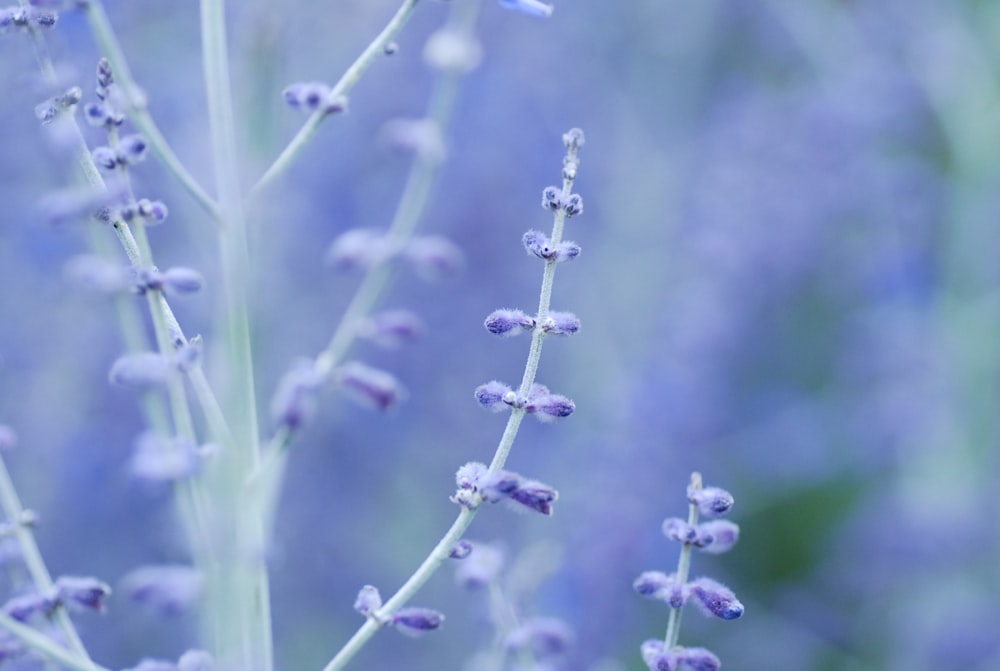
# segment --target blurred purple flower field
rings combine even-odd
[[[548,231],[553,215],[540,207],[544,188],[561,182],[564,132],[577,126],[587,133],[574,186],[587,209],[567,220],[565,236],[583,251],[557,271],[550,331],[539,368],[538,414],[558,424],[525,420],[505,468],[560,492],[522,515],[515,505],[484,506],[466,537],[489,552],[483,565],[445,564],[414,599],[419,640],[380,631],[349,667],[492,670],[482,653],[499,645],[488,596],[462,588],[502,574],[520,618],[518,645],[557,652],[547,670],[641,671],[641,642],[664,635],[669,607],[635,594],[636,576],[675,565],[678,550],[660,531],[663,519],[683,513],[691,471],[733,493],[740,541],[727,555],[697,557],[695,576],[717,578],[740,596],[742,619],[722,623],[686,614],[682,643],[711,649],[726,670],[995,671],[1000,665],[1000,296],[1000,5],[972,0],[749,0],[556,2],[551,16],[535,16],[479,0],[474,31],[480,45],[424,47],[459,3],[427,0],[316,134],[297,162],[248,201],[249,303],[258,411],[265,440],[282,425],[296,427],[266,560],[270,570],[276,669],[319,671],[365,620],[351,606],[365,584],[392,595],[455,519],[455,473],[464,463],[489,462],[508,416],[484,412],[473,392],[498,380],[490,409],[506,410],[503,390],[520,380],[530,337],[495,337],[533,329],[543,264],[521,245],[526,230]],[[72,85],[92,104],[99,52],[82,11],[66,10],[44,36],[61,88],[44,85],[28,34],[0,31],[0,200],[0,443],[6,461],[53,575],[94,576],[112,587],[102,612],[72,615],[92,657],[108,669],[132,669],[143,656],[174,660],[198,643],[198,620],[188,607],[198,588],[165,473],[190,475],[213,446],[184,445],[183,459],[166,462],[136,444],[150,441],[137,392],[109,383],[109,372],[126,349],[119,326],[120,300],[146,306],[142,296],[112,298],[79,286],[80,255],[103,249],[127,264],[107,223],[45,220],[54,206],[80,196],[76,164],[34,110]],[[249,191],[400,2],[273,3],[245,0],[227,8],[241,185]],[[104,6],[151,112],[180,161],[215,195],[197,3],[105,1]],[[152,155],[128,170],[136,194],[170,215],[147,232],[162,273],[144,277],[143,291],[164,291],[189,337],[202,336],[201,359],[210,382],[225,380],[218,230],[205,210]],[[326,348],[366,268],[391,256],[395,265],[377,305],[382,317],[365,322],[332,391],[294,367]],[[383,232],[393,219],[414,159],[438,165],[412,247],[377,249],[360,229]],[[450,47],[467,60],[449,119],[439,135],[422,123],[438,77],[426,61],[448,57]],[[136,578],[137,568],[172,566],[175,592]],[[91,149],[107,143],[106,133],[85,123],[76,111]],[[11,569],[0,602],[17,592],[19,574]],[[94,280],[116,287],[126,280],[113,271]],[[169,366],[189,366],[197,353],[185,350]],[[31,658],[6,662],[10,668],[43,668]],[[0,533],[0,558],[13,560]]]

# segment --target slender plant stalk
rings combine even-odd
[[[0,610],[0,627],[9,632],[25,644],[54,662],[76,671],[109,671],[109,670],[93,662],[85,655],[74,654],[61,647],[50,638],[37,630],[16,620]]]
[[[683,608],[671,608],[666,633],[664,639],[664,650],[672,650],[678,643]],[[686,585],[688,580],[693,549],[693,545],[684,542],[679,556],[676,580],[678,585]],[[692,502],[689,507],[688,525],[693,528],[698,524],[698,506]],[[698,490],[702,488],[702,478],[700,473],[694,472],[691,477],[690,485],[692,490]]]
[[[355,86],[365,72],[377,58],[384,57],[385,46],[391,42],[407,23],[419,0],[404,0],[401,6],[378,36],[372,41],[332,88],[327,99],[333,101],[343,98]],[[260,191],[288,169],[316,133],[321,124],[329,114],[323,105],[308,118],[302,127],[258,181],[251,191],[251,197],[258,195]]]
[[[159,159],[165,168],[178,182],[211,216],[214,220],[218,220],[220,212],[218,206],[183,165],[159,130],[147,108],[145,97],[133,79],[125,56],[100,0],[89,0],[84,9],[96,42],[111,65],[115,80],[126,98],[126,112],[133,123],[146,139],[150,149]]]

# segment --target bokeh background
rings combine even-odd
[[[453,471],[468,460],[489,461],[505,421],[476,407],[471,391],[485,380],[519,381],[528,340],[494,340],[480,325],[493,308],[535,307],[542,266],[520,248],[521,233],[550,225],[539,205],[541,189],[560,180],[561,133],[576,125],[587,133],[577,187],[587,206],[566,232],[585,251],[557,274],[553,308],[575,311],[584,324],[578,336],[546,343],[539,380],[576,401],[577,413],[557,425],[525,421],[508,467],[556,486],[562,494],[551,519],[489,507],[478,516],[469,537],[502,544],[536,582],[518,605],[520,614],[561,617],[576,630],[576,645],[560,669],[643,670],[637,646],[665,629],[667,608],[636,596],[630,583],[642,570],[674,570],[677,551],[658,531],[663,517],[685,514],[684,488],[692,469],[734,493],[742,542],[727,556],[695,556],[695,571],[727,582],[747,607],[735,623],[686,616],[680,641],[713,649],[728,669],[987,671],[1000,668],[1000,546],[998,482],[1000,322],[1000,4],[983,0],[636,0],[627,3],[559,2],[551,19],[530,18],[482,0],[477,23],[483,63],[463,80],[440,172],[420,230],[450,237],[466,254],[463,274],[428,285],[402,267],[379,304],[416,310],[430,326],[423,341],[392,352],[359,344],[351,356],[395,373],[409,389],[409,401],[387,416],[359,407],[335,392],[323,395],[316,418],[294,445],[271,556],[279,669],[319,669],[361,622],[350,606],[363,583],[393,593],[453,520]],[[123,349],[111,301],[82,293],[65,281],[62,267],[91,243],[84,225],[45,226],[37,208],[43,196],[72,182],[73,166],[47,140],[32,110],[46,95],[24,34],[0,35],[0,372],[0,420],[19,431],[19,447],[7,457],[25,504],[40,514],[39,541],[54,574],[94,575],[112,583],[140,564],[186,560],[166,492],[130,480],[126,463],[142,424],[135,396],[107,384],[107,369]],[[379,132],[393,118],[422,116],[435,75],[419,57],[425,40],[445,22],[451,3],[425,2],[399,38],[399,53],[377,63],[352,93],[349,114],[330,120],[301,160],[253,209],[255,351],[261,410],[290,362],[323,348],[358,280],[323,266],[324,248],[347,228],[387,226],[412,159],[387,150]],[[396,9],[394,1],[245,2],[230,7],[232,53],[247,183],[260,173],[304,119],[281,101],[281,88],[294,81],[334,81]],[[211,185],[196,3],[107,1],[106,6],[153,114],[186,166]],[[354,668],[461,669],[493,640],[484,595],[459,590],[447,565],[414,601],[447,613],[444,629],[419,641],[381,632],[355,661]],[[218,281],[215,234],[197,205],[151,159],[133,172],[138,194],[167,201],[172,217],[150,233],[160,266],[191,265],[207,275],[208,291],[173,301],[184,328],[212,343]],[[147,655],[174,658],[197,641],[194,615],[155,619],[115,594],[105,615],[77,618],[95,659],[116,670]],[[61,76],[91,94],[97,51],[82,17],[68,11],[47,40]]]

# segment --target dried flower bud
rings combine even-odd
[[[737,619],[743,615],[744,608],[735,595],[728,587],[710,578],[704,577],[689,582],[690,593],[705,612],[725,620]]]
[[[392,615],[391,624],[401,632],[412,637],[418,637],[428,632],[439,628],[445,618],[442,613],[427,608],[415,607],[401,609]]]
[[[353,606],[355,611],[366,616],[373,615],[382,605],[382,600],[377,588],[371,585],[365,585],[360,589]]]
[[[390,410],[400,403],[406,396],[406,391],[400,382],[390,373],[371,367],[356,361],[352,361],[344,364],[335,371],[334,377],[339,386],[350,394],[362,404],[384,411]]]
[[[726,514],[732,507],[734,503],[733,496],[726,490],[716,487],[709,487],[697,489],[689,487],[687,494],[689,502],[695,505],[703,516],[713,518]]]
[[[199,570],[191,566],[179,564],[145,565],[135,569],[124,576],[120,583],[121,590],[130,600],[157,614],[165,616],[175,616],[190,610],[200,598],[204,590],[204,577]]]
[[[484,325],[489,332],[502,337],[509,337],[533,330],[535,326],[535,319],[521,310],[513,309],[497,309],[486,318]]]

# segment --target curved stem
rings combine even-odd
[[[377,58],[384,56],[385,46],[395,38],[409,20],[418,0],[405,0],[390,21],[341,77],[328,94],[328,101],[332,102],[342,98],[355,86],[365,72]],[[327,105],[321,105],[310,117],[273,163],[265,172],[251,191],[251,198],[256,195],[289,167],[316,133],[321,124],[329,114],[326,110]]]

